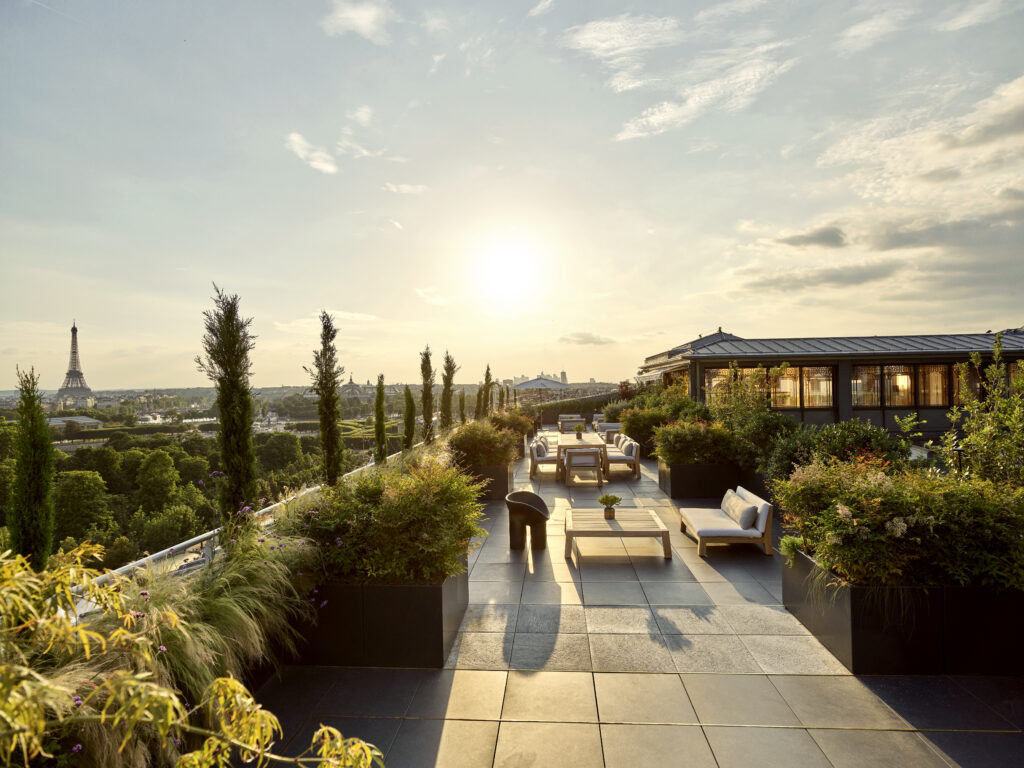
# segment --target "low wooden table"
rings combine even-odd
[[[661,539],[664,550],[664,559],[672,559],[669,530],[653,510],[645,509],[617,509],[613,520],[605,519],[603,508],[596,509],[571,509],[566,511],[565,526],[565,558],[571,558],[573,541],[579,537],[652,537]]]

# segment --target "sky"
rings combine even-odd
[[[37,369],[43,389],[59,388],[67,366],[71,322],[77,321],[84,376],[93,389],[204,386],[194,363],[215,285],[239,297],[257,338],[252,357],[255,386],[301,384],[319,339],[318,313],[325,308],[337,319],[339,360],[357,380],[418,381],[420,350],[450,351],[462,368],[456,381],[477,382],[488,362],[499,377],[566,370],[571,381],[632,379],[643,358],[720,328],[743,337],[979,332],[1024,325],[1024,2],[1017,0],[618,2],[603,1],[209,0],[3,0],[0,20],[0,390],[15,387],[15,366]]]

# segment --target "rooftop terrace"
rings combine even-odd
[[[696,544],[680,532],[677,504],[658,489],[656,464],[646,461],[639,480],[622,473],[600,491],[590,485],[567,488],[549,475],[531,483],[526,462],[516,464],[516,488],[538,492],[552,510],[546,551],[510,551],[505,503],[493,502],[487,506],[489,536],[470,558],[470,604],[457,642],[444,670],[288,666],[260,689],[259,699],[280,717],[285,730],[282,748],[290,755],[306,747],[317,724],[324,723],[378,745],[389,768],[412,766],[719,766],[1020,766],[1024,752],[1024,679],[1017,677],[853,676],[782,607],[780,555],[767,557],[752,545],[710,547],[706,558],[698,557]],[[666,561],[655,539],[585,539],[571,560],[563,558],[563,515],[569,507],[594,507],[604,491],[623,497],[622,507],[654,508],[672,532],[673,559]]]

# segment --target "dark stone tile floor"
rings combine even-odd
[[[673,560],[665,561],[656,540],[583,540],[570,561],[562,558],[564,511],[571,506],[596,506],[597,490],[584,484],[569,490],[548,476],[531,483],[525,461],[516,465],[516,487],[538,491],[552,510],[547,550],[510,552],[504,503],[487,505],[489,536],[470,559],[470,607],[445,670],[413,670],[287,667],[263,686],[257,698],[280,717],[285,733],[282,749],[292,755],[302,751],[321,722],[378,745],[389,768],[534,766],[629,767],[834,766],[977,767],[1024,766],[1024,678],[852,676],[781,606],[781,559],[749,546],[710,547],[707,558],[698,558],[694,542],[679,533],[677,507],[657,487],[656,465],[646,461],[640,481],[619,473],[602,490],[624,497],[623,505],[655,509],[672,532]]]

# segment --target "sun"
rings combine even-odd
[[[540,240],[515,228],[488,235],[473,251],[467,267],[470,271],[469,287],[486,308],[494,312],[517,313],[532,309],[537,303],[543,283],[544,259],[545,248]]]

